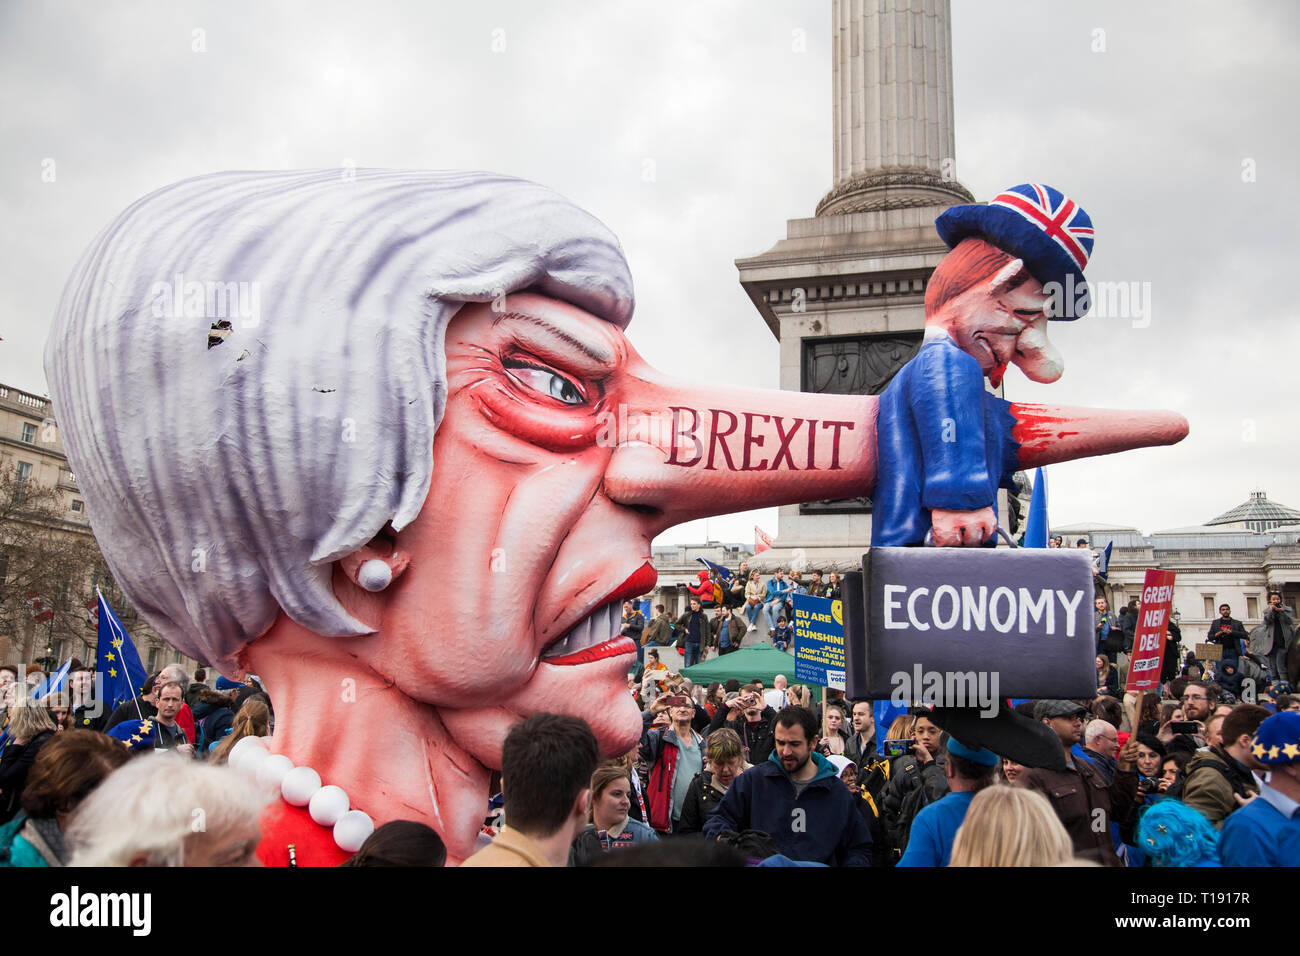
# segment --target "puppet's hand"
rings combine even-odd
[[[996,533],[997,523],[996,513],[992,507],[974,511],[951,511],[940,509],[931,510],[931,520],[934,545],[941,547],[955,547],[959,546],[976,547],[981,545]]]

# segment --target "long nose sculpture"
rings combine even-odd
[[[657,512],[653,525],[663,528],[697,518],[763,507],[868,494],[876,479],[877,399],[873,396],[846,396],[748,388],[705,387],[670,379],[636,358],[630,369],[634,381],[625,409],[620,409],[618,444],[606,472],[605,493],[617,503]],[[1118,411],[1012,404],[1022,468],[1180,441],[1188,433],[1187,421],[1176,413],[1156,411]]]
[[[620,503],[661,512],[659,523],[666,527],[696,518],[782,504],[864,495],[874,481],[876,402],[874,397],[831,395],[750,388],[702,387],[666,377],[638,359],[628,367],[634,382],[628,402],[628,426],[605,474],[606,495]]]
[[[1041,316],[1038,321],[1023,330],[1017,340],[1017,353],[1013,361],[1030,380],[1041,383],[1051,383],[1057,381],[1063,373],[1064,365],[1061,354],[1050,341],[1045,327],[1048,321]]]

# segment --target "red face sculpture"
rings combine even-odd
[[[622,601],[654,590],[650,541],[668,527],[699,516],[790,501],[857,494],[869,478],[872,438],[870,399],[742,389],[701,389],[669,380],[644,363],[619,328],[560,300],[519,293],[500,307],[468,304],[452,319],[446,334],[448,402],[433,448],[434,479],[420,517],[397,534],[386,533],[335,566],[334,591],[349,612],[375,629],[373,636],[326,644],[286,616],[245,652],[245,663],[274,689],[278,720],[274,748],[344,784],[354,803],[379,818],[423,818],[442,833],[454,858],[469,854],[484,811],[487,779],[509,726],[536,712],[569,713],[588,721],[608,755],[625,753],[642,735],[641,718],[624,682],[636,648],[620,634]],[[356,583],[359,565],[376,558],[391,564],[394,583],[377,593]]]

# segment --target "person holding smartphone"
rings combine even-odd
[[[924,806],[937,801],[949,792],[942,730],[933,722],[929,708],[917,708],[910,734],[912,740],[910,752],[896,757],[891,766],[890,781],[884,791],[882,799],[882,817],[887,838],[899,858],[906,849],[911,826],[917,815]]]
[[[724,727],[734,730],[740,738],[746,750],[748,762],[755,764],[767,759],[773,748],[773,723],[777,713],[773,708],[765,706],[762,698],[753,685],[745,685],[736,697],[728,699],[715,715],[708,728],[709,734]]]
[[[1263,614],[1263,639],[1260,643],[1260,653],[1266,660],[1270,676],[1275,680],[1288,680],[1288,655],[1296,642],[1296,631],[1290,610],[1282,602],[1281,592],[1273,591],[1269,593],[1269,602]],[[1252,633],[1252,646],[1257,644]]]

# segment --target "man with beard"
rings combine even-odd
[[[1193,681],[1186,684],[1182,693],[1181,698],[1185,720],[1206,722],[1217,704],[1218,694],[1211,690],[1211,685],[1202,681]]]
[[[791,706],[778,713],[775,725],[775,750],[767,760],[759,762],[735,779],[713,815],[704,824],[704,836],[713,839],[725,831],[759,830],[770,835],[778,850],[789,859],[843,866],[870,866],[871,840],[867,826],[856,806],[854,797],[839,779],[831,762],[814,750],[819,737],[816,717],[804,707]]]
[[[1212,622],[1207,633],[1207,642],[1223,645],[1222,659],[1224,662],[1231,661],[1235,664],[1240,655],[1243,643],[1249,639],[1242,623],[1231,616],[1231,607],[1226,603],[1219,606],[1220,618]]]

